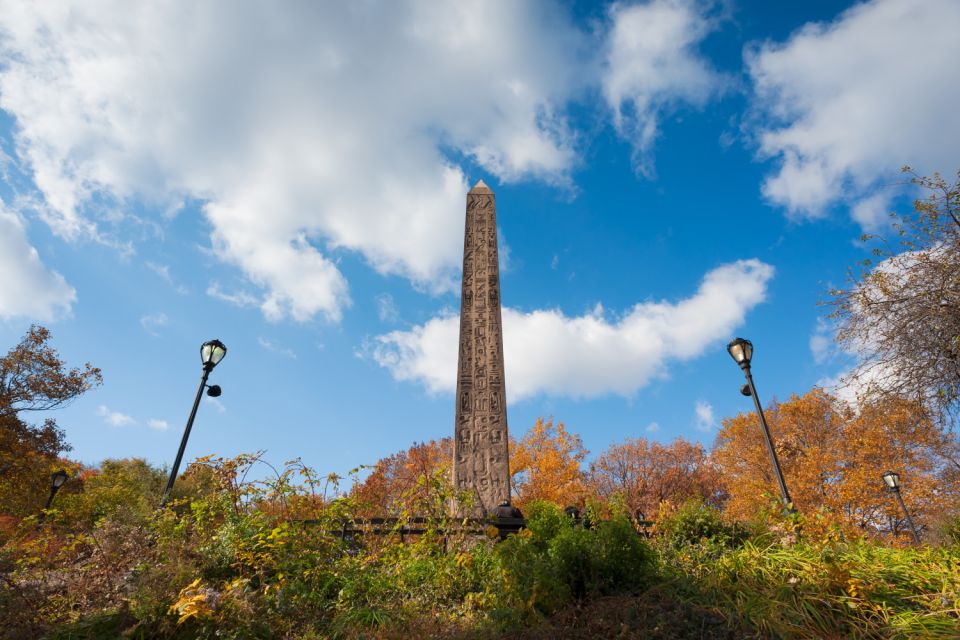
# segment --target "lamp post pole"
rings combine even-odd
[[[173,486],[180,467],[187,443],[203,392],[205,388],[212,367],[205,366],[201,380],[180,444],[161,502],[161,506],[165,505]]]
[[[770,431],[761,405],[758,397],[749,366],[747,366],[744,371],[761,425],[771,461],[775,472],[785,509],[791,513],[796,511],[788,491],[783,474],[775,449]]]
[[[211,371],[226,354],[226,347],[218,340],[212,340],[203,344],[201,348],[201,358],[203,366],[203,373],[181,441],[168,481],[161,500],[161,507],[165,505],[174,485],[203,392],[207,385],[207,381]],[[220,396],[220,386],[214,385],[207,390],[208,395],[215,397]]]
[[[908,511],[902,498],[899,488],[894,492],[902,509],[912,533],[914,540],[918,545],[921,541],[913,521]]]
[[[921,540],[913,521],[906,507],[902,497],[899,478],[899,474],[889,471],[882,476],[892,493],[894,493],[910,528],[915,542],[920,545]]]
[[[752,376],[750,366],[752,355],[752,342],[741,338],[737,338],[728,345],[728,351],[744,372],[749,392],[753,399],[755,407],[763,432],[766,444],[779,487],[785,511],[789,513],[797,513],[789,494],[767,422],[760,402]]]

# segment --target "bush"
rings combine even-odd
[[[496,546],[495,555],[501,567],[502,583],[499,589],[501,610],[499,617],[525,619],[551,613],[571,601],[585,597],[631,592],[650,582],[653,575],[653,555],[647,545],[637,534],[629,518],[622,514],[589,528],[574,521],[557,506],[550,503],[534,502],[528,506],[528,529]]]
[[[746,530],[738,524],[727,523],[718,509],[705,504],[697,498],[683,503],[679,508],[674,509],[666,502],[661,507],[656,526],[663,544],[674,549],[693,544],[703,544],[724,547],[740,545],[748,536]]]
[[[79,528],[89,529],[105,518],[117,523],[134,524],[144,524],[157,508],[166,479],[165,474],[142,459],[105,460],[97,472],[85,472],[81,490],[75,493],[58,496],[55,506],[63,517]]]

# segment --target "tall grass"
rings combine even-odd
[[[663,549],[663,569],[677,581],[686,597],[716,608],[732,619],[741,619],[768,636],[796,638],[960,638],[960,551],[955,547],[887,548],[869,541],[826,545],[802,543],[788,547],[747,541],[738,548],[720,548],[709,544]]]

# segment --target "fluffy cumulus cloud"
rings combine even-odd
[[[783,43],[766,43],[747,53],[748,70],[754,84],[760,152],[780,160],[779,170],[765,181],[764,194],[797,216],[819,216],[835,201],[847,202],[856,221],[869,229],[884,219],[893,192],[875,189],[893,180],[899,167],[908,163],[921,173],[955,170],[960,136],[960,120],[955,116],[960,99],[960,83],[955,82],[956,60],[960,58],[960,4],[953,0],[876,0],[855,5],[830,23],[808,24]]]
[[[809,348],[816,364],[822,364],[828,361],[833,353],[833,343],[834,328],[827,321],[822,318],[818,318],[815,329],[809,340]]]
[[[614,114],[614,122],[619,132],[633,143],[635,167],[648,175],[652,170],[651,150],[657,136],[659,119],[662,112],[683,104],[702,105],[720,88],[721,78],[696,48],[713,27],[702,4],[692,0],[653,0],[632,5],[615,4],[610,8],[611,27],[607,43],[606,61],[602,83],[605,97]]]
[[[424,0],[324,3],[245,4],[242,12],[229,0],[135,4],[114,0],[44,3],[10,0],[0,4],[0,107],[16,120],[17,152],[45,200],[42,216],[64,238],[95,236],[104,223],[97,211],[110,210],[113,219],[132,202],[147,202],[159,213],[189,199],[201,200],[216,254],[260,288],[258,303],[267,317],[305,320],[320,314],[336,321],[351,296],[331,251],[355,251],[380,273],[398,274],[429,290],[448,290],[457,271],[467,177],[444,151],[470,156],[505,182],[531,177],[562,184],[575,161],[574,138],[563,116],[563,106],[578,92],[580,34],[557,7],[542,2],[482,1],[439,3]]]
[[[126,414],[116,411],[111,410],[110,408],[104,405],[100,405],[97,410],[97,415],[103,418],[106,423],[114,427],[119,427],[132,426],[137,424],[137,421],[132,417]]]
[[[17,214],[5,208],[0,200],[0,289],[0,320],[18,316],[47,321],[69,311],[76,298],[75,292],[60,274],[47,268],[42,262],[36,249],[29,243],[23,221]]]
[[[608,394],[631,395],[663,372],[670,361],[693,359],[717,341],[727,339],[752,308],[764,300],[774,268],[757,260],[745,260],[721,266],[707,273],[694,295],[678,302],[644,302],[636,305],[616,320],[609,320],[599,306],[591,313],[571,318],[558,310],[521,311],[503,308],[505,367],[508,394],[514,401],[542,393],[555,396],[594,397]],[[374,338],[367,352],[379,365],[387,368],[396,379],[420,382],[432,393],[452,391],[455,385],[459,320],[452,312],[405,331],[394,331]]]
[[[697,429],[704,432],[708,432],[712,430],[716,424],[716,419],[713,406],[708,402],[704,400],[696,400],[694,407],[694,421]]]

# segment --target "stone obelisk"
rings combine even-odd
[[[494,193],[480,180],[467,194],[456,398],[455,437],[453,473],[457,489],[471,492],[475,503],[472,515],[491,515],[500,503],[510,501],[510,480],[508,460],[508,442],[496,218]]]

